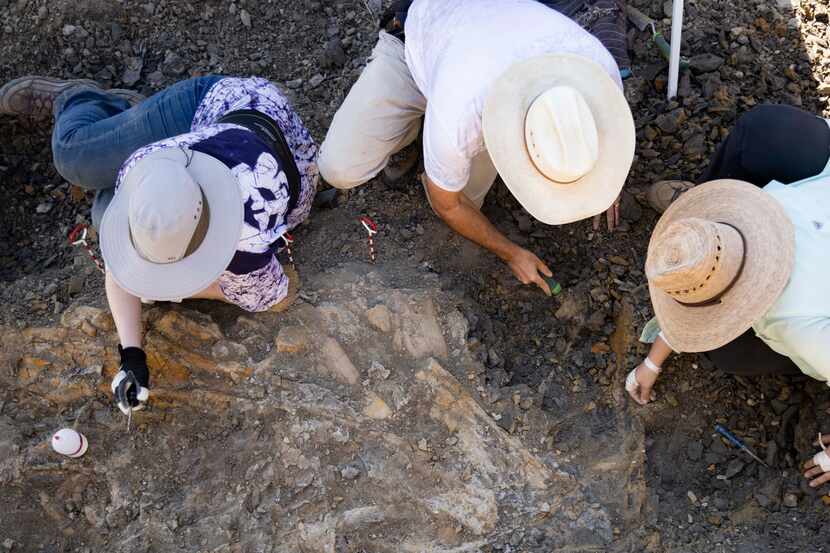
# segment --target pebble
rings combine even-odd
[[[74,33],[77,28],[76,26],[69,24],[65,24],[62,30],[62,34],[65,36],[68,36]]]
[[[744,462],[739,459],[735,458],[730,461],[727,466],[726,471],[724,475],[726,479],[731,479],[736,476],[742,472],[746,465]]]
[[[321,61],[321,66],[325,68],[332,67],[342,67],[346,64],[347,58],[341,41],[338,37],[334,37],[327,42],[324,48]]]
[[[240,17],[241,21],[246,28],[251,28],[252,24],[251,17],[249,13],[244,9],[243,8],[240,12]]]
[[[39,214],[43,214],[47,213],[51,211],[54,205],[50,202],[44,202],[39,204],[36,208],[36,212]]]
[[[715,71],[721,67],[725,60],[721,57],[714,54],[704,53],[691,57],[689,61],[690,68],[697,73],[709,73]]]
[[[326,79],[320,74],[315,74],[315,75],[311,77],[308,83],[309,84],[309,88],[312,89],[316,88]]]
[[[421,438],[418,442],[418,449],[422,451],[427,452],[429,451],[429,446],[428,442],[425,438]]]
[[[687,444],[686,452],[689,459],[693,461],[697,461],[701,459],[703,451],[703,446],[702,442],[698,441],[692,441]]]
[[[791,508],[796,508],[798,505],[798,496],[793,493],[785,493],[783,497],[783,503],[786,507]]]
[[[352,465],[348,465],[340,470],[341,477],[346,480],[355,480],[360,476],[361,472],[358,468]]]

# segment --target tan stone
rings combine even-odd
[[[81,332],[82,332],[88,336],[93,338],[97,336],[97,328],[88,321],[85,320],[81,322],[80,328]]]
[[[311,337],[305,328],[297,326],[287,326],[281,328],[275,340],[277,351],[287,353],[296,353],[304,351],[308,348],[309,342]]]
[[[335,377],[338,381],[351,385],[356,384],[360,378],[360,374],[339,343],[334,338],[327,338],[322,347],[322,353],[324,365],[331,375]]]
[[[437,316],[434,304],[429,297],[415,303],[401,303],[398,315],[401,321],[400,326],[395,335],[395,342],[411,356],[416,359],[421,359],[429,357],[446,357],[448,353],[447,345],[437,320]]]
[[[80,329],[84,321],[97,329],[108,332],[113,331],[115,327],[111,315],[106,310],[89,306],[72,306],[64,312],[61,318],[61,326],[73,329]]]
[[[392,314],[386,305],[382,304],[379,304],[374,307],[366,311],[366,315],[369,322],[373,327],[382,332],[387,333],[392,329]]]
[[[367,416],[373,419],[380,420],[385,420],[392,416],[393,413],[391,409],[383,399],[373,392],[369,392],[367,395],[367,404],[363,412]]]
[[[189,316],[184,316],[181,312],[171,310],[167,312],[157,321],[152,325],[162,334],[174,341],[180,341],[184,344],[194,344],[194,339],[197,341],[212,343],[223,338],[223,336],[217,324],[212,322],[208,316],[202,320],[195,320]],[[199,315],[194,313],[188,315]]]

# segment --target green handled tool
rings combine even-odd
[[[653,23],[650,23],[652,31],[652,38],[666,61],[670,61],[671,53],[671,48],[669,42],[664,37],[661,32],[657,31]],[[681,56],[680,63],[680,68],[684,70],[689,67],[689,62],[687,58]]]
[[[762,460],[739,439],[735,436],[727,429],[719,424],[715,426],[715,431],[722,436],[734,446],[744,451],[757,461],[769,469],[769,466]]]
[[[555,296],[560,294],[562,290],[561,284],[551,277],[547,277],[543,276],[543,278],[548,285],[553,296]]]

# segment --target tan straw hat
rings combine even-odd
[[[102,252],[108,271],[122,288],[138,297],[151,300],[177,300],[189,297],[207,288],[227,267],[235,253],[243,225],[243,205],[239,187],[235,177],[223,163],[211,156],[184,148],[170,148],[150,153],[129,169],[102,220],[100,236]]]
[[[668,341],[676,351],[689,352],[709,351],[727,344],[746,331],[771,308],[786,286],[793,268],[795,243],[793,224],[775,199],[750,183],[726,179],[704,183],[685,193],[670,206],[657,223],[650,241],[645,269],[652,302],[659,324]]]
[[[539,56],[513,64],[494,84],[486,100],[483,112],[483,130],[487,150],[503,181],[523,207],[535,218],[546,224],[563,224],[585,219],[608,209],[619,195],[633,161],[635,145],[635,131],[633,117],[622,90],[603,67],[588,58],[566,54]]]

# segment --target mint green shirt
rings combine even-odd
[[[752,326],[756,334],[775,351],[790,358],[803,372],[812,378],[830,383],[830,161],[824,171],[816,176],[788,185],[775,181],[771,182],[763,189],[781,204],[795,226],[795,244],[794,269],[785,290],[770,310]]]

